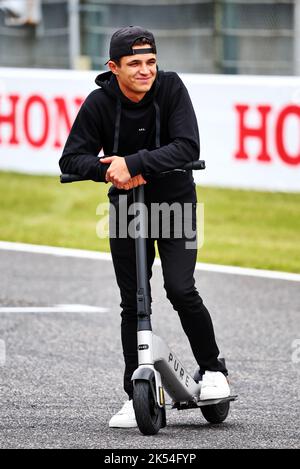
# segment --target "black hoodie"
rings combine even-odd
[[[110,72],[103,73],[96,78],[96,84],[102,87],[89,94],[76,117],[59,162],[62,172],[78,174],[95,181],[105,181],[105,166],[99,162],[99,153],[102,148],[105,155],[116,155],[124,157],[131,176],[142,174],[146,180],[145,191],[147,200],[160,202],[167,201],[196,201],[195,186],[191,172],[183,173],[172,173],[162,178],[157,176],[164,171],[182,167],[186,162],[199,159],[199,138],[197,122],[190,98],[184,84],[176,73],[159,71],[151,89],[138,104],[131,101],[121,91],[114,75]],[[128,191],[119,190],[112,186],[108,194],[128,193]]]

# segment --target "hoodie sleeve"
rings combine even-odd
[[[101,117],[97,110],[95,102],[95,96],[93,91],[87,98],[81,107],[72,127],[64,148],[62,155],[59,161],[59,165],[62,173],[66,173],[77,174],[88,179],[105,182],[105,176],[107,165],[102,165],[99,161],[99,153],[102,147],[102,143],[100,127],[101,123],[100,119]]]
[[[196,116],[187,89],[180,78],[174,74],[177,78],[169,98],[163,105],[167,106],[169,110],[168,115],[168,131],[170,138],[170,143],[157,149],[150,151],[143,149],[134,154],[125,156],[126,163],[129,171],[132,177],[138,174],[153,174],[182,167],[186,163],[198,159],[200,151],[199,136],[197,121]]]

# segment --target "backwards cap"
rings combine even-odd
[[[129,26],[120,29],[115,32],[111,37],[109,53],[110,60],[118,59],[124,56],[128,56],[138,54],[143,54],[152,53],[156,54],[156,49],[155,40],[153,34],[149,31],[138,26]],[[132,46],[137,40],[143,38],[145,38],[154,45],[148,48],[138,49],[133,49]]]

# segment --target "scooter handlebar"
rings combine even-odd
[[[205,161],[203,160],[199,160],[195,161],[192,161],[186,164],[181,168],[176,169],[168,171],[167,171],[160,174],[164,174],[178,171],[178,170],[182,171],[191,170],[204,170],[206,166],[205,165]],[[80,181],[85,181],[90,179],[88,178],[82,177],[78,175],[74,174],[61,174],[60,177],[60,182],[63,183],[70,183]]]
[[[188,170],[204,170],[206,166],[205,165],[205,161],[203,160],[198,160],[196,161],[192,161],[183,166],[183,168],[181,169]]]
[[[63,183],[70,183],[80,181],[84,181],[89,180],[85,178],[75,174],[61,174],[60,177],[60,182]]]

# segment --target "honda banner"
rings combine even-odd
[[[300,77],[277,77],[198,75],[183,74],[181,77],[188,89],[195,109],[199,125],[201,148],[201,158],[206,160],[207,168],[205,172],[194,173],[196,181],[204,185],[284,191],[300,191]],[[94,82],[97,72],[86,72],[55,70],[18,69],[0,68],[0,170],[11,170],[39,174],[59,174],[58,161],[73,121],[84,99],[96,86]]]

